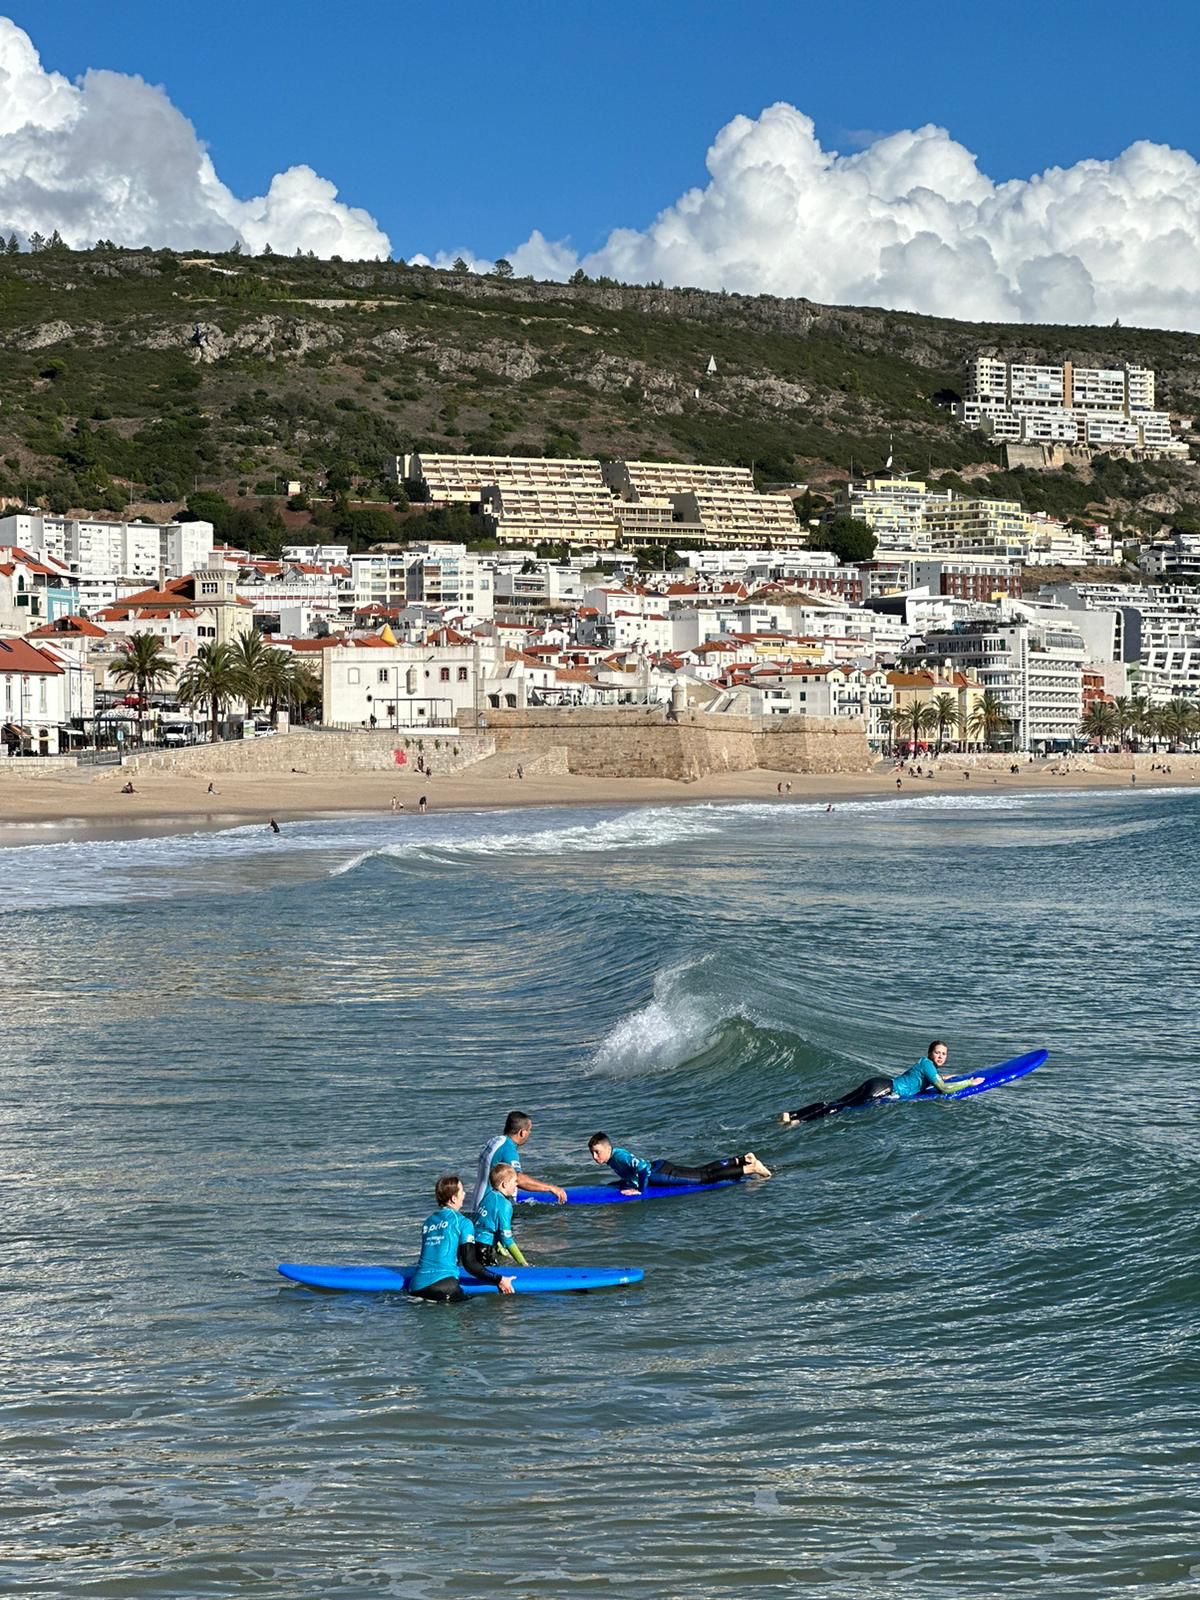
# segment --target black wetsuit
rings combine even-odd
[[[503,1274],[492,1270],[480,1252],[479,1247],[473,1241],[460,1244],[458,1251],[458,1263],[469,1275],[480,1280],[498,1285]],[[420,1289],[408,1291],[415,1296],[442,1303],[458,1302],[466,1298],[460,1280],[456,1277],[444,1277]]]
[[[744,1161],[740,1156],[711,1161],[701,1166],[686,1166],[663,1160],[651,1162],[650,1184],[658,1186],[667,1187],[697,1184],[711,1184],[742,1179],[745,1175]]]
[[[812,1103],[789,1113],[791,1121],[815,1120],[843,1109],[865,1106],[875,1099],[890,1095],[893,1089],[893,1079],[889,1077],[875,1076],[868,1079],[840,1099]]]

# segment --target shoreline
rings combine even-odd
[[[1017,773],[979,768],[965,781],[959,766],[931,778],[904,775],[897,791],[894,770],[847,774],[798,774],[761,769],[709,775],[691,782],[651,778],[599,778],[580,775],[474,778],[470,771],[422,782],[414,775],[372,771],[340,773],[220,774],[214,795],[207,794],[207,775],[149,773],[137,776],[135,795],[121,795],[116,773],[94,774],[85,783],[76,778],[0,779],[0,846],[147,836],[279,822],[290,823],[363,815],[416,816],[420,794],[428,795],[430,815],[447,811],[498,811],[533,808],[763,802],[837,805],[841,802],[967,793],[1046,794],[1060,792],[1137,790],[1127,771],[1022,769]],[[1172,764],[1189,769],[1169,773],[1138,770],[1138,783],[1155,790],[1198,787],[1200,776],[1187,758],[1175,757]],[[791,784],[791,794],[778,794],[778,784]],[[392,812],[393,795],[402,807]]]

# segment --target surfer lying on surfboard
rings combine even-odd
[[[643,1193],[649,1186],[666,1187],[715,1184],[727,1181],[737,1181],[752,1176],[771,1178],[771,1171],[752,1153],[716,1160],[697,1166],[685,1166],[664,1160],[646,1161],[622,1147],[614,1147],[607,1133],[597,1132],[588,1141],[589,1152],[597,1164],[608,1165],[621,1180],[623,1194]]]
[[[945,1080],[940,1073],[948,1058],[948,1046],[944,1041],[936,1040],[930,1043],[927,1055],[898,1077],[873,1076],[846,1095],[834,1101],[819,1101],[780,1115],[779,1121],[784,1124],[815,1120],[845,1109],[866,1106],[877,1100],[915,1098],[928,1086],[943,1094],[952,1094],[983,1081],[978,1078]]]

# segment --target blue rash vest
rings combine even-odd
[[[892,1084],[893,1093],[899,1098],[904,1099],[916,1097],[927,1086],[933,1087],[940,1074],[938,1069],[928,1057],[923,1057],[903,1074],[894,1078]]]
[[[471,1198],[469,1209],[473,1214],[479,1210],[490,1187],[490,1176],[492,1168],[499,1163],[505,1162],[512,1165],[519,1174],[521,1165],[519,1148],[510,1137],[502,1134],[493,1137],[484,1147],[479,1158],[476,1182]]]
[[[422,1242],[419,1260],[408,1286],[410,1291],[420,1289],[446,1278],[459,1279],[458,1251],[460,1244],[473,1243],[476,1237],[471,1219],[450,1206],[442,1206],[425,1220],[422,1226]]]
[[[640,1191],[644,1191],[650,1183],[652,1172],[651,1163],[636,1156],[626,1149],[614,1146],[606,1163],[619,1177],[623,1186],[636,1188]]]
[[[507,1250],[513,1243],[512,1223],[513,1213],[513,1203],[495,1188],[490,1188],[475,1215],[474,1223],[477,1242],[482,1246],[499,1245]]]

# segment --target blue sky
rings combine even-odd
[[[846,152],[865,136],[935,121],[976,155],[991,178],[1027,177],[1049,166],[1114,155],[1140,137],[1200,152],[1195,76],[1200,5],[1168,2],[1143,11],[1106,0],[1004,0],[1000,3],[852,0],[821,6],[772,0],[640,0],[517,0],[447,4],[250,0],[0,0],[0,9],[30,34],[46,68],[74,78],[89,67],[106,67],[161,83],[207,144],[223,181],[238,195],[262,194],[272,175],[302,161],[337,184],[342,200],[372,212],[399,256],[468,246],[486,258],[510,249],[538,228],[549,238],[571,237],[580,253],[596,248],[614,226],[642,227],[691,185],[705,182],[704,153],[722,124],[783,99],[813,117],[823,146]]]

